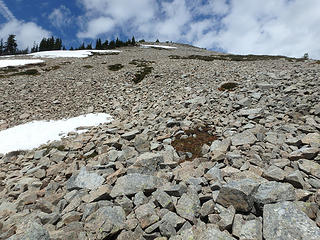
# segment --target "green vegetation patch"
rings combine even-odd
[[[218,90],[223,91],[231,91],[236,90],[234,89],[238,87],[238,84],[234,82],[229,82],[222,84],[218,89]]]
[[[144,67],[136,73],[134,78],[133,80],[135,84],[136,82],[136,84],[140,82],[148,75],[152,72],[153,68],[154,67],[148,66],[146,66]]]
[[[94,67],[91,65],[84,65],[83,68],[92,69]]]
[[[27,69],[27,70],[20,72],[12,74],[10,75],[13,76],[28,75],[34,76],[36,75],[40,75],[40,74],[37,69]]]
[[[151,64],[155,63],[155,61],[150,61],[142,59],[135,59],[130,62],[129,63],[129,64],[136,65],[138,67],[145,67],[150,65]]]
[[[110,71],[118,71],[124,67],[124,65],[120,64],[112,64],[114,65],[109,65],[108,68]]]
[[[226,54],[224,55],[206,55],[208,56],[200,55],[193,55],[185,56],[173,55],[169,55],[170,59],[192,59],[206,61],[224,60],[225,61],[257,61],[270,60],[274,60],[285,59],[291,62],[296,62],[303,61],[306,59],[298,58],[292,58],[284,56],[280,56],[262,55],[240,55]]]
[[[206,127],[200,128],[191,129],[187,131],[183,134],[189,136],[186,138],[181,138],[182,134],[177,135],[175,140],[172,142],[172,146],[174,147],[177,152],[192,153],[192,157],[185,160],[193,161],[192,160],[194,159],[202,156],[202,148],[204,144],[210,145],[213,141],[217,139],[217,137],[213,135],[212,134],[212,130],[207,125]]]
[[[47,72],[60,69],[61,67],[57,65],[49,67],[45,68],[42,68],[42,70]]]

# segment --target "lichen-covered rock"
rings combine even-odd
[[[320,239],[320,230],[312,220],[292,202],[283,201],[278,203],[265,205],[263,211],[263,237],[267,240],[285,240],[289,239],[296,240],[316,240]]]

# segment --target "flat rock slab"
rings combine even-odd
[[[316,157],[318,154],[320,150],[319,148],[310,147],[310,148],[303,147],[303,148],[297,150],[289,154],[289,159],[293,161],[295,161],[301,159],[308,159],[310,160]]]
[[[153,176],[133,173],[135,174],[129,174],[121,177],[117,179],[116,183],[110,194],[113,198],[118,196],[125,195],[130,195],[138,193],[140,191],[152,191],[156,189],[159,183],[158,178]]]
[[[312,220],[293,203],[285,201],[286,202],[282,202],[274,204],[268,204],[264,206],[263,213],[264,222],[263,225],[263,235],[266,240],[320,240],[320,230]]]
[[[235,135],[231,137],[232,145],[235,146],[239,146],[247,144],[249,144],[249,145],[254,143],[258,140],[257,139],[254,134],[249,131],[246,131]]]
[[[93,172],[93,173],[88,172],[85,167],[82,167],[78,175],[74,175],[67,181],[66,185],[68,190],[71,191],[75,189],[83,189],[81,188],[93,190],[98,188],[98,187],[102,185],[105,180],[104,177],[101,176],[96,173]]]
[[[294,188],[291,184],[287,183],[281,183],[273,181],[271,182],[262,183],[258,188],[255,194],[254,195],[254,200],[257,205],[262,208],[265,204],[273,203],[277,202],[286,201],[294,201],[296,197]]]

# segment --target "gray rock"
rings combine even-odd
[[[245,221],[245,222],[241,228],[239,240],[262,240],[262,224],[261,220],[257,219],[255,219],[253,220]]]
[[[176,208],[177,214],[186,219],[190,221],[193,221],[196,216],[198,216],[200,209],[200,201],[198,195],[195,193],[184,193],[178,201]]]
[[[262,183],[254,194],[254,202],[262,209],[265,204],[280,202],[285,201],[294,201],[296,197],[294,188],[291,184],[287,183],[281,183],[273,181],[270,182]]]
[[[272,180],[276,181],[280,181],[284,180],[285,176],[286,176],[286,172],[284,171],[280,168],[276,166],[272,165],[265,171],[264,170],[263,177],[265,178],[272,181]]]
[[[248,212],[252,209],[254,201],[252,194],[255,192],[259,185],[258,183],[250,179],[244,179],[236,181],[232,181],[222,186],[219,193],[217,200],[218,203],[226,207],[233,205],[233,206],[237,212],[238,211]]]
[[[219,214],[220,219],[218,223],[217,223],[221,231],[222,230],[230,230],[232,226],[233,221],[235,214],[235,210],[233,206],[232,205],[227,208],[225,208],[221,206],[217,205],[217,208],[220,213]]]
[[[90,193],[82,198],[83,201],[87,203],[96,202],[96,201],[105,200],[111,200],[110,191],[111,193],[111,186],[109,185],[103,185],[98,188],[94,190],[90,191]]]
[[[319,148],[309,147],[311,148],[305,147],[302,148],[289,154],[289,156],[288,156],[290,160],[295,161],[301,159],[308,159],[310,160],[314,158],[318,155],[319,151]]]
[[[257,140],[254,134],[249,131],[244,131],[244,132],[236,134],[235,135],[231,137],[232,144],[233,146],[237,146],[246,145],[246,144],[250,145],[256,142]]]
[[[264,221],[263,226],[263,237],[267,240],[288,240],[286,239],[295,240],[316,240],[320,239],[320,230],[312,220],[302,211],[297,207],[294,203],[285,201],[286,202],[275,203],[277,204],[268,204],[264,206],[263,213],[263,217]]]
[[[317,163],[313,161],[304,159],[300,159],[299,161],[298,159],[298,165],[299,169],[318,178],[320,178],[320,165]]]
[[[156,207],[153,203],[149,203],[139,206],[135,211],[136,217],[140,223],[141,228],[144,229],[150,226],[155,223],[160,219],[155,210],[155,206]]]
[[[291,184],[296,188],[303,188],[305,185],[305,183],[302,175],[300,171],[298,170],[297,170],[293,172],[288,175],[285,179],[285,181]]]
[[[45,149],[41,149],[43,150],[39,150],[35,151],[34,155],[34,159],[38,160],[44,156],[44,155],[47,150]]]
[[[141,153],[146,152],[148,152],[150,147],[150,142],[148,140],[148,135],[146,134],[140,134],[136,136],[134,140],[134,145],[137,151]]]
[[[185,222],[186,224],[186,220],[180,217],[176,214],[172,212],[168,211],[162,218],[160,223],[159,224],[159,229],[162,236],[166,236],[168,237],[176,235],[177,231],[176,232],[176,228],[180,228]]]
[[[88,217],[85,224],[85,229],[95,234],[100,234],[105,237],[112,235],[124,229],[126,216],[124,211],[121,207],[117,206],[111,207],[113,206],[106,206],[108,207],[104,207],[100,208],[95,212]],[[95,238],[99,239],[101,238],[97,237]]]
[[[57,151],[52,152],[54,153],[50,153],[50,160],[56,162],[56,163],[60,162],[64,160],[68,153],[69,152],[63,152],[57,150]]]
[[[184,184],[178,184],[174,185],[164,186],[163,191],[167,193],[171,196],[180,197],[185,193],[187,192],[187,186]]]
[[[145,153],[139,156],[133,165],[129,167],[127,171],[129,175],[131,173],[148,174],[153,174],[159,167],[160,163],[164,162],[163,161],[163,156],[160,154],[156,153],[152,153],[148,152],[149,153]]]
[[[159,179],[156,177],[148,175],[138,174],[128,174],[117,179],[117,180],[110,194],[113,198],[118,196],[125,195],[130,195],[135,194],[141,191],[151,192],[155,190],[159,185]]]
[[[206,201],[201,207],[200,212],[201,217],[205,217],[209,215],[210,214],[214,213],[215,209],[215,204],[213,200],[208,200],[210,201]]]
[[[104,178],[96,173],[89,173],[86,169],[86,167],[82,167],[78,175],[73,175],[66,183],[67,190],[71,191],[75,189],[81,189],[83,188],[92,190],[97,188],[102,185],[105,180]]]
[[[162,208],[166,208],[170,210],[173,210],[174,207],[172,199],[167,193],[161,190],[156,190],[152,195],[154,198],[157,204],[159,204]]]
[[[307,145],[314,144],[320,144],[320,134],[318,133],[311,133],[307,134],[305,137],[304,136],[301,140],[303,144],[309,144]]]
[[[7,240],[46,240],[50,240],[50,236],[47,230],[42,226],[36,222],[31,222],[25,230],[25,233],[21,235],[14,235]]]
[[[241,109],[238,114],[240,115],[238,116],[243,116],[256,115],[260,115],[263,111],[263,109],[261,108],[257,108],[255,109]]]
[[[121,137],[125,139],[130,141],[130,140],[134,139],[136,135],[140,133],[140,131],[138,130],[133,130],[129,132],[127,132],[121,135]]]

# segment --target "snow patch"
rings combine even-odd
[[[30,56],[44,58],[57,58],[61,57],[68,58],[84,58],[93,55],[93,53],[103,54],[112,53],[119,53],[122,51],[114,50],[71,50],[73,51],[67,50],[58,50],[56,51],[45,51],[28,54]]]
[[[170,49],[177,49],[177,47],[170,46],[160,45],[140,45],[141,48],[155,48]]]
[[[108,123],[114,120],[109,114],[101,113],[92,114],[82,115],[81,116],[68,119],[44,121],[34,121],[7,129],[0,132],[0,153],[4,154],[8,153],[12,151],[21,150],[30,150],[48,142],[56,140],[60,140],[61,138],[66,136],[69,132],[76,131],[80,133],[86,132],[88,130],[77,130],[77,128],[82,127],[87,127],[96,126],[103,123]]]
[[[15,60],[0,60],[0,68],[12,66],[21,66],[31,64],[36,64],[45,62],[43,60],[35,59],[30,60],[26,59],[17,59]]]

